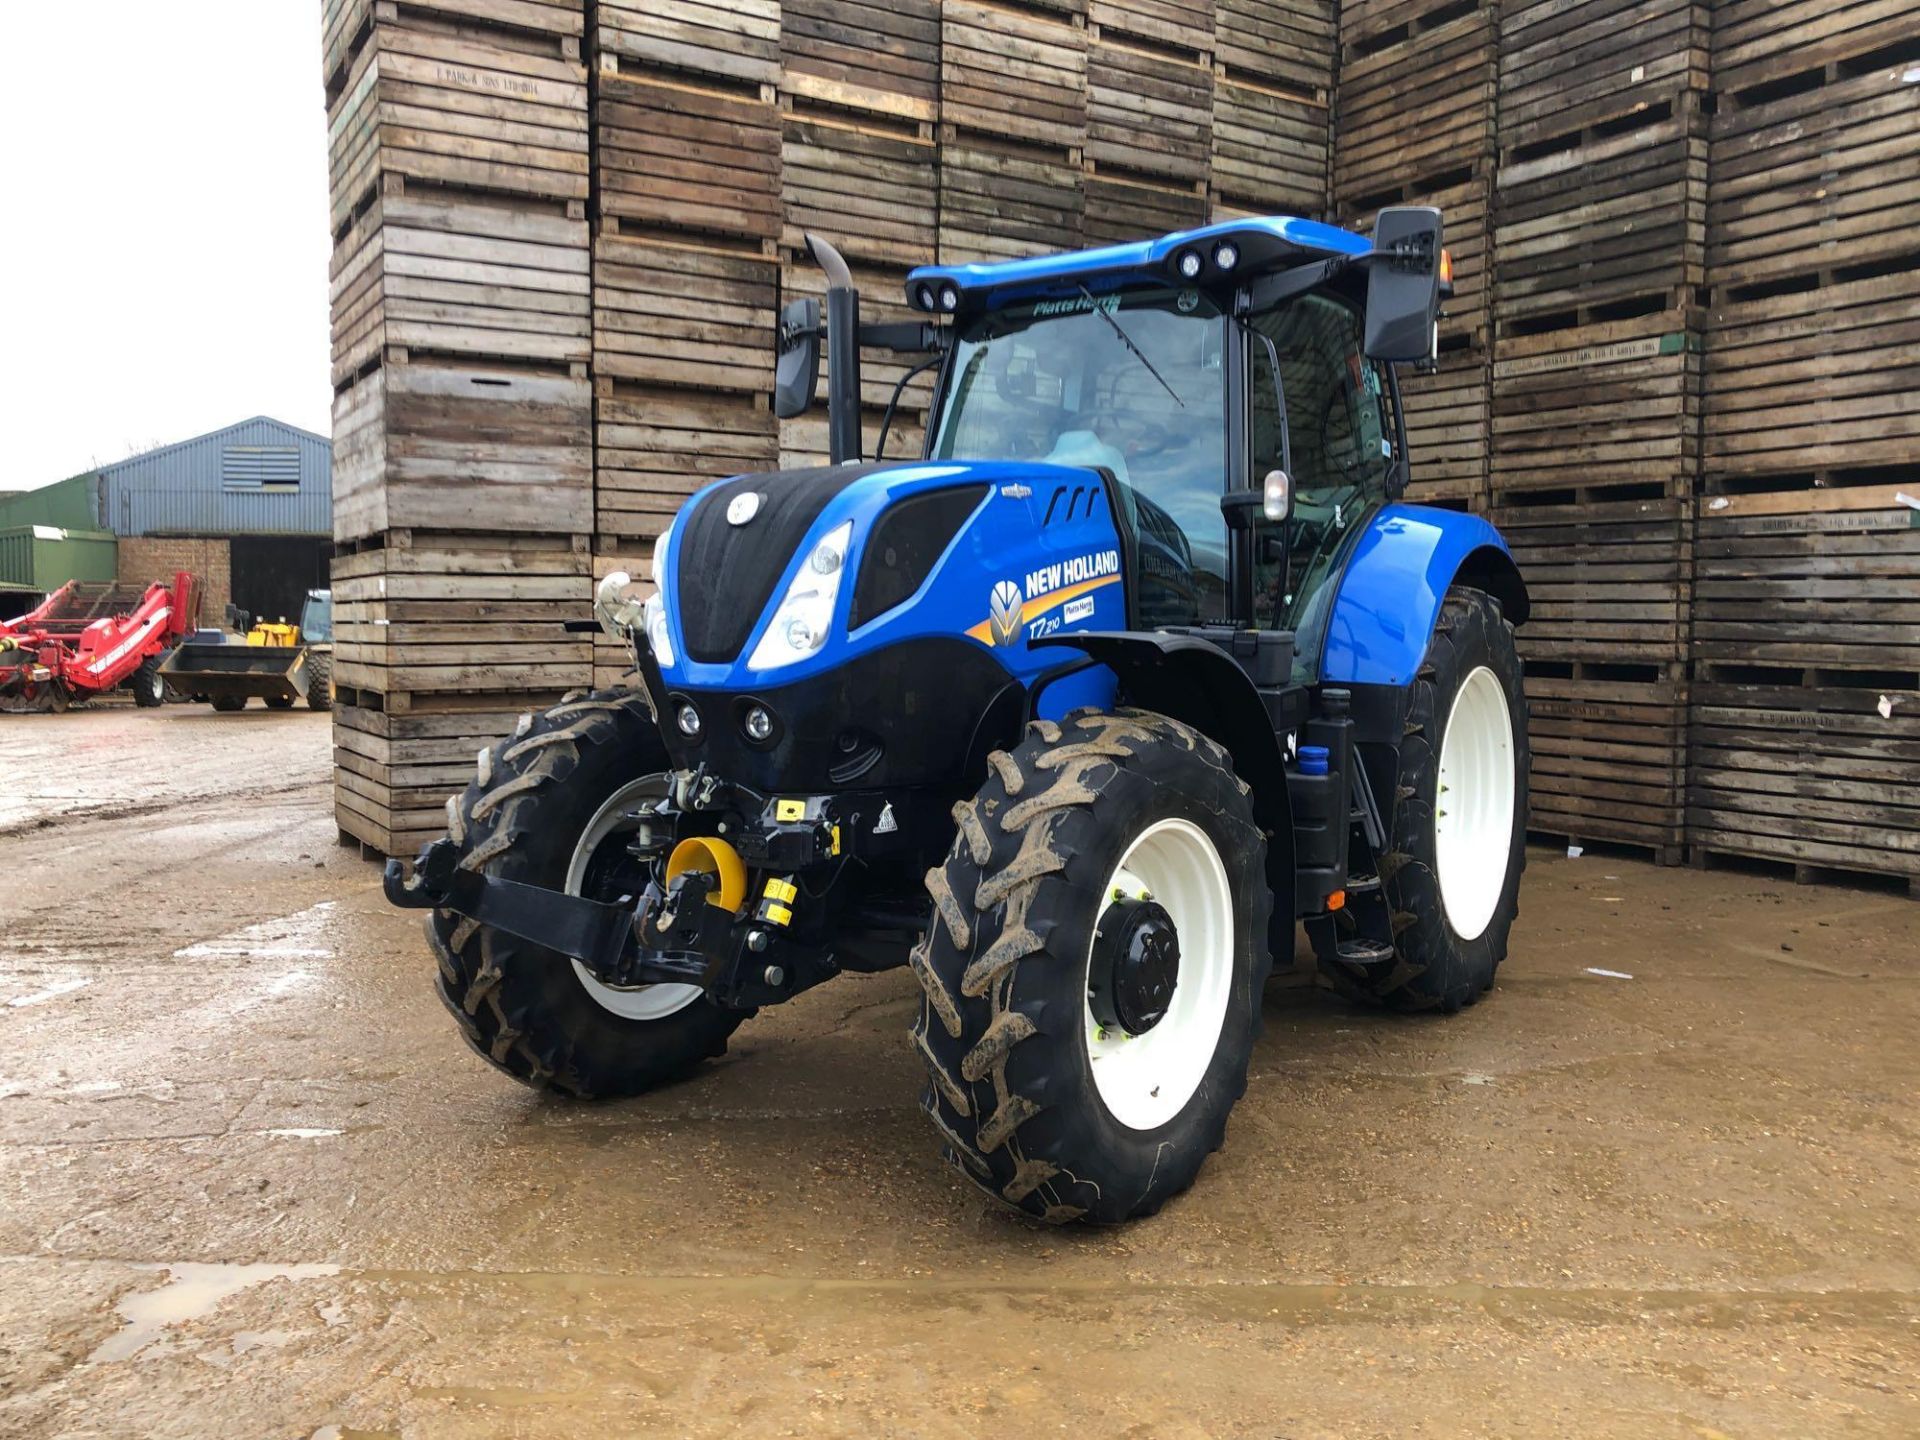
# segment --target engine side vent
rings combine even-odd
[[[1095,513],[1095,501],[1103,492],[1103,488],[1097,481],[1086,485],[1059,486],[1054,490],[1042,521],[1043,526],[1089,518]]]
[[[904,603],[922,586],[941,554],[989,491],[985,484],[926,492],[900,501],[882,515],[867,540],[850,610],[849,629],[855,629]]]

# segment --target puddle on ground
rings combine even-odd
[[[157,1290],[139,1292],[123,1299],[117,1308],[127,1325],[88,1356],[89,1364],[132,1359],[161,1337],[168,1327],[204,1317],[226,1299],[250,1287],[274,1279],[298,1280],[327,1277],[340,1273],[337,1265],[220,1264],[189,1262],[138,1267],[167,1271],[169,1282]]]
[[[54,983],[39,991],[9,999],[7,1003],[10,1008],[20,1008],[42,1004],[75,992],[89,985],[91,981],[84,978],[76,978]]]
[[[251,925],[216,938],[183,947],[173,952],[174,958],[331,959],[335,953],[332,947],[320,942],[338,902],[324,901],[300,912]]]

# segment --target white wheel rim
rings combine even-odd
[[[1442,736],[1434,820],[1436,866],[1444,912],[1455,934],[1466,941],[1478,938],[1492,921],[1504,891],[1511,853],[1515,800],[1513,721],[1504,689],[1492,669],[1482,666],[1469,674],[1457,693]]]
[[[680,1012],[703,994],[699,985],[663,984],[634,987],[615,987],[598,980],[578,959],[573,961],[574,972],[588,995],[604,1009],[621,1018],[636,1021],[660,1020]],[[661,797],[665,792],[665,776],[647,776],[620,789],[603,804],[581,835],[570,862],[565,887],[567,894],[581,895],[588,864],[601,844],[613,833],[634,828],[630,812],[642,800]]]
[[[1232,891],[1223,862],[1208,835],[1189,821],[1169,818],[1150,827],[1132,841],[1098,900],[1102,914],[1116,896],[1154,899],[1167,911],[1177,930],[1180,954],[1178,980],[1163,1020],[1137,1037],[1099,1024],[1089,1002],[1084,1009],[1088,1056],[1097,1092],[1112,1118],[1133,1130],[1152,1130],[1177,1116],[1197,1091],[1216,1053],[1231,994],[1236,953]],[[1092,944],[1087,961],[1091,976]]]

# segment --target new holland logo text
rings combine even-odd
[[[1054,563],[1029,573],[1025,582],[1026,598],[1031,599],[1090,580],[1119,574],[1120,558],[1117,550],[1107,550]]]
[[[1023,586],[1013,581],[1000,581],[991,592],[988,617],[965,632],[980,642],[1000,647],[1012,646],[1022,638],[1041,638],[1070,625],[1094,619],[1096,591],[1121,582],[1119,551],[1105,550],[1054,562],[1028,573]]]

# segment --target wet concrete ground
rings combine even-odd
[[[744,1027],[729,1057],[694,1081],[645,1100],[583,1108],[523,1091],[472,1058],[434,999],[416,921],[384,909],[374,869],[333,843],[325,717],[170,708],[0,720],[0,1436],[171,1437],[902,1435],[1827,1437],[1920,1435],[1920,906],[1898,895],[1536,853],[1512,957],[1489,1001],[1448,1022],[1382,1018],[1310,991],[1275,988],[1249,1094],[1195,1192],[1124,1232],[1043,1232],[995,1212],[946,1172],[915,1102],[921,1077],[904,1041],[915,993],[905,974],[841,981]]]

